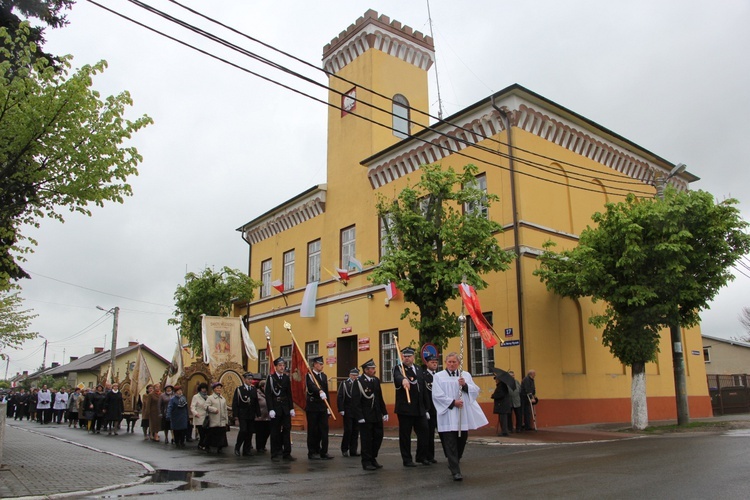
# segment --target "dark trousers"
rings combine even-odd
[[[205,447],[207,429],[200,425],[201,426],[197,426],[199,437],[198,446],[201,447]]]
[[[15,419],[22,420],[24,419],[24,417],[28,418],[27,412],[25,406],[20,405],[16,407]]]
[[[399,426],[399,446],[403,462],[404,464],[412,462],[411,445],[411,438],[412,430],[416,434],[417,440],[416,459],[417,463],[426,460],[427,436],[428,431],[426,418],[423,416],[415,416],[398,414]]]
[[[188,429],[181,429],[177,430],[173,430],[174,437],[175,441],[175,445],[178,447],[184,447],[186,439],[188,433]]]
[[[382,444],[384,434],[383,431],[383,421],[371,422],[360,423],[361,451],[361,461],[363,466],[374,464],[378,456],[379,450]]]
[[[271,432],[270,436],[272,457],[285,456],[291,456],[291,417],[288,415],[281,415],[277,414],[275,418],[271,419]]]
[[[461,473],[459,463],[462,457],[468,437],[468,431],[462,431],[460,438],[457,431],[450,431],[448,432],[440,432],[439,435],[444,453],[448,461],[448,465],[451,472],[453,474]]]
[[[53,412],[53,421],[58,424],[62,423],[65,410],[59,409],[54,409]]]
[[[526,395],[521,395],[522,400],[523,420],[523,428],[526,430],[530,430],[534,429],[534,423],[532,415],[532,406]]]
[[[522,409],[519,405],[519,407],[513,407],[511,417],[509,424],[512,430],[515,427],[516,432],[521,431],[522,427]],[[513,424],[513,420],[515,420],[515,425]]]
[[[509,432],[509,426],[512,431],[511,417],[511,413],[498,413],[498,426],[499,430],[503,435],[507,435]]]
[[[41,424],[46,424],[50,422],[51,420],[51,414],[52,410],[50,409],[39,409],[38,407],[37,412],[38,419]]]
[[[307,426],[307,440],[308,456],[313,455],[327,455],[329,443],[329,430],[328,415],[326,411],[306,412]]]
[[[235,447],[235,450],[240,450],[242,447],[242,452],[249,455],[252,448],[252,438],[254,431],[255,423],[254,419],[247,419],[239,418],[239,430],[237,436]]]
[[[257,451],[264,451],[266,447],[270,433],[270,421],[264,420],[255,420],[255,437],[256,447],[255,445]]]
[[[435,458],[435,441],[434,439],[437,426],[437,414],[435,410],[430,410],[430,418],[427,423],[427,427],[428,431],[427,433],[426,452],[426,459],[433,461]]]
[[[357,454],[359,433],[359,422],[354,418],[348,417],[346,414],[343,418],[343,422],[344,430],[341,445],[341,451],[346,452],[353,456]]]

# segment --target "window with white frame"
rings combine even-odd
[[[402,139],[408,137],[410,129],[410,112],[409,103],[405,96],[397,93],[393,98],[392,112],[393,120],[393,134],[397,137]]]
[[[269,373],[269,361],[267,357],[267,351],[264,349],[258,351],[258,371],[261,376],[267,377]]]
[[[260,297],[262,298],[270,296],[270,292],[272,279],[271,271],[272,273],[272,260],[268,259],[261,263],[261,280]]]
[[[352,226],[341,230],[341,269],[350,269],[350,258],[355,257],[355,226]]]
[[[295,260],[295,252],[293,248],[292,250],[288,251],[283,254],[283,280],[284,290],[286,291],[294,289],[294,282]]]
[[[308,253],[307,276],[307,283],[320,281],[321,271],[321,240],[318,239],[308,243]]]
[[[471,214],[477,213],[485,218],[488,218],[488,208],[486,199],[487,187],[487,180],[485,174],[481,174],[475,177],[475,183],[472,187],[481,191],[485,194],[480,201],[476,201],[466,204],[465,209],[466,213]]]
[[[280,357],[284,358],[288,371],[291,367],[292,349],[292,345],[287,345],[285,346],[281,346],[280,351]]]
[[[381,340],[380,338],[381,353],[380,351],[381,360],[380,361],[381,373],[380,377],[382,382],[393,382],[393,369],[398,363],[398,356],[394,339],[394,336],[398,336],[398,329],[380,331]]]
[[[703,350],[704,363],[709,363],[711,362],[710,355],[710,347],[704,347]]]
[[[494,349],[486,349],[479,332],[471,318],[468,318],[469,332],[469,345],[470,367],[470,373],[475,376],[478,375],[488,375],[493,373],[492,370],[494,367]],[[484,316],[490,325],[492,325],[492,313],[484,313]]]
[[[398,240],[395,233],[392,230],[392,215],[388,214],[386,216],[380,218],[380,257],[381,259],[388,254],[388,243],[389,237],[394,245],[398,243]],[[390,227],[391,231],[389,234],[388,228]]]
[[[306,342],[305,347],[306,358],[310,367],[312,364],[312,359],[319,356],[319,341],[314,341],[312,342]]]

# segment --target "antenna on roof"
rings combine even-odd
[[[439,77],[437,63],[437,58],[435,54],[434,62],[436,77],[436,81],[438,97],[438,117],[441,121],[443,116],[442,102],[440,90]],[[435,39],[433,31],[429,0],[427,0],[428,19],[430,30],[430,35],[433,40],[433,44],[435,43]]]

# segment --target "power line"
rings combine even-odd
[[[253,71],[176,38],[104,6],[92,0],[87,0],[91,3],[120,17],[162,36],[210,57],[286,89],[333,108],[338,109],[336,105],[318,98]],[[340,95],[343,93],[290,70],[280,65],[216,37],[175,18],[165,13],[159,13],[160,16],[199,34],[275,68],[298,77],[308,82]],[[470,159],[480,163],[496,167],[508,171],[508,167],[466,154],[444,145],[435,143],[419,137],[411,136],[415,140],[426,143],[452,154]],[[494,155],[507,158],[509,155],[470,142],[455,136],[451,136],[432,127],[426,128],[450,140],[459,142],[488,152]],[[522,175],[570,188],[602,194],[601,189],[588,188],[571,184],[567,182],[560,182],[526,172],[518,171]],[[605,186],[601,180],[592,176],[584,176],[599,180],[600,185],[611,190],[622,191],[626,194],[611,192],[612,196],[625,196],[630,193],[639,194],[650,197],[653,193],[609,186]],[[571,179],[567,174],[549,170],[554,167],[524,160],[520,162],[537,168],[542,167],[547,174],[563,177],[567,180]],[[351,114],[361,119],[393,131],[392,127],[353,112]],[[161,12],[136,0],[128,0],[137,5],[142,4],[144,9],[154,13]],[[385,110],[360,100],[364,104],[391,115],[391,111]],[[640,182],[620,181],[613,182],[642,185]],[[616,174],[596,171],[600,175],[618,175]],[[582,182],[590,182],[578,177],[572,179]],[[567,162],[556,160],[560,163],[567,164]]]

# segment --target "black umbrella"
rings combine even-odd
[[[513,377],[507,372],[501,369],[497,368],[492,368],[496,378],[507,385],[510,388],[515,386],[515,381]]]

